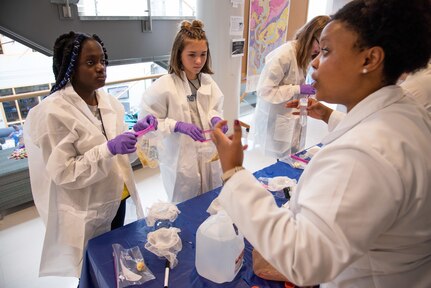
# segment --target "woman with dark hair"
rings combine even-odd
[[[431,122],[424,108],[414,102],[396,82],[402,73],[411,73],[426,66],[431,55],[431,5],[429,0],[353,0],[340,9],[324,29],[320,38],[320,54],[310,63],[315,70],[312,75],[317,99],[347,106],[347,115],[322,142],[323,146],[305,168],[288,207],[278,209],[272,197],[249,172],[241,168],[243,157],[240,126],[235,123],[233,140],[229,139],[217,128],[225,122],[218,123],[213,135],[219,154],[226,181],[219,197],[220,203],[246,238],[272,265],[292,282],[300,286],[319,284],[323,287],[431,287],[431,160]]]
[[[34,202],[46,227],[39,276],[68,276],[79,277],[84,249],[89,239],[123,225],[126,206],[125,200],[130,194],[136,204],[138,218],[143,217],[143,212],[135,184],[128,154],[133,153],[136,149],[136,136],[134,132],[126,132],[123,105],[114,97],[104,92],[102,88],[105,84],[108,57],[102,41],[97,36],[72,32],[62,35],[55,41],[53,61],[53,69],[56,81],[51,94],[39,104],[30,110],[24,126],[24,137],[29,159],[29,169]],[[138,122],[143,130],[155,121],[154,117],[150,116]]]
[[[203,28],[203,23],[198,19],[191,22],[183,21],[173,43],[170,60],[169,73],[156,80],[144,94],[142,99],[141,116],[151,114],[155,115],[159,122],[159,131],[163,136],[163,151],[160,155],[160,168],[164,185],[170,201],[181,202],[220,186],[221,182],[220,178],[221,170],[219,162],[209,162],[212,154],[216,152],[215,147],[206,142],[205,132],[209,130],[217,123],[222,120],[223,95],[219,88],[210,75],[212,73],[210,51],[207,37]],[[223,132],[227,132],[228,126],[224,125]]]
[[[280,159],[287,158],[291,153],[295,153],[303,148],[305,137],[305,131],[300,124],[299,117],[292,114],[292,109],[286,109],[284,105],[287,101],[300,98],[301,94],[308,95],[312,95],[315,93],[314,88],[310,85],[305,83],[305,75],[311,61],[319,52],[319,38],[322,31],[325,26],[330,20],[330,16],[316,16],[297,31],[293,40],[287,42],[274,50],[265,57],[265,65],[260,75],[257,90],[257,101],[252,130],[254,137],[256,146],[263,151],[265,155]]]

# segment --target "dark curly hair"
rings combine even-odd
[[[60,35],[56,40],[54,45],[53,66],[53,70],[56,82],[55,83],[51,90],[51,94],[52,93],[63,88],[71,78],[76,70],[76,66],[75,64],[81,52],[83,42],[88,39],[92,39],[98,42],[102,47],[106,61],[106,65],[108,65],[108,56],[102,40],[94,33],[91,37],[89,34],[81,33],[76,33],[72,31],[68,33]]]
[[[426,66],[431,56],[431,0],[355,0],[348,3],[331,17],[332,19],[345,23],[354,31],[358,34],[358,40],[356,45],[358,49],[364,49],[369,47],[378,46],[382,48],[385,54],[384,65],[384,72],[386,84],[394,84],[403,72],[411,73]]]

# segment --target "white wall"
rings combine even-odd
[[[230,35],[230,24],[231,16],[237,16],[244,17],[244,5],[238,5],[238,7],[233,7],[231,0],[197,0],[196,17],[204,22],[204,28],[209,42],[212,60],[212,66],[215,73],[213,77],[225,96],[224,103],[224,118],[229,121],[229,127],[232,127],[232,121],[239,118],[239,104],[241,77],[241,65],[242,57],[231,57],[231,43],[232,39],[243,38],[243,36],[238,36]]]

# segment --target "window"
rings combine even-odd
[[[308,9],[307,22],[309,21],[316,16],[322,15],[326,15],[328,14],[327,12],[328,0],[309,0]]]
[[[151,16],[194,16],[195,14],[196,0],[124,0],[120,1],[116,0],[80,0],[78,4],[77,3],[79,16],[91,16],[130,17],[134,16],[140,17],[144,17],[149,15],[148,3],[150,2]]]

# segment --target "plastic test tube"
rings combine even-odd
[[[308,98],[307,96],[299,99],[300,120],[300,124],[301,126],[305,126],[307,122],[307,117],[308,111],[307,113],[308,102]]]

